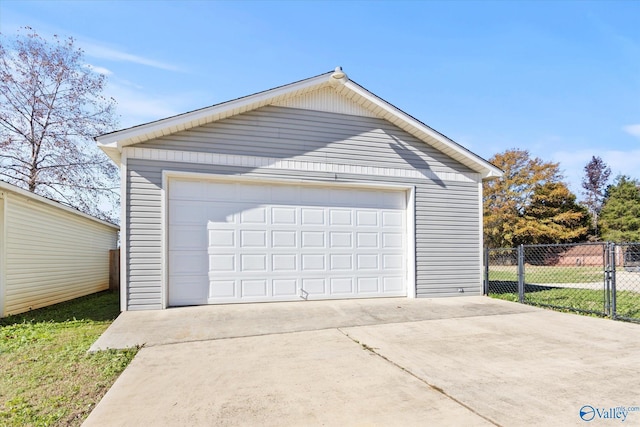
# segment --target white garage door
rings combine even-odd
[[[406,192],[375,189],[225,182],[172,179],[169,186],[169,305],[189,305],[218,303],[396,296],[406,296]]]

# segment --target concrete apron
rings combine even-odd
[[[580,408],[589,404],[603,414],[603,410],[620,406],[640,406],[640,366],[638,362],[640,326],[607,320],[554,312],[481,297],[422,300],[395,299],[200,307],[152,312],[125,312],[105,334],[103,343],[147,343],[88,418],[86,426],[149,425],[538,425],[581,425]],[[627,414],[624,425],[640,425],[640,412]],[[613,420],[597,419],[601,423]]]

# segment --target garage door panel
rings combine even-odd
[[[325,256],[324,254],[301,254],[301,266],[303,272],[314,271],[324,271],[326,263]]]
[[[325,225],[325,211],[320,208],[301,208],[301,224],[304,226],[321,226]]]
[[[298,255],[294,253],[287,254],[272,254],[272,270],[275,272],[295,272],[297,269],[297,261]]]
[[[272,248],[297,248],[297,231],[281,230],[273,230],[272,233]]]
[[[330,268],[332,271],[343,270],[353,270],[353,254],[330,254]]]
[[[208,303],[213,303],[219,299],[236,299],[236,281],[232,279],[222,280],[216,280],[211,280],[209,287]]]
[[[353,281],[351,277],[342,278],[338,277],[339,278],[331,278],[330,281],[331,290],[331,294],[337,295],[342,294],[354,294]]]
[[[382,225],[385,227],[396,227],[401,228],[403,224],[403,214],[399,212],[384,211],[382,214]]]
[[[172,277],[171,286],[169,289],[169,298],[173,305],[192,305],[207,304],[209,300],[209,292],[208,279],[207,275],[199,276],[182,276],[179,275]]]
[[[379,277],[358,277],[357,280],[357,292],[364,294],[376,294],[380,292],[379,283]]]
[[[209,265],[209,271],[216,273],[233,273],[237,270],[236,263],[236,255],[233,253],[230,254],[220,253],[209,255],[208,263],[204,265]]]
[[[292,207],[273,207],[271,210],[271,224],[276,225],[295,225],[298,223],[297,218],[297,212],[296,208]]]
[[[352,241],[353,243],[353,238],[352,232],[335,232],[331,231],[330,234],[330,248],[352,248],[353,246]]]
[[[240,230],[240,242],[241,248],[267,248],[267,230]]]
[[[282,298],[285,297],[296,298],[297,300],[298,294],[298,289],[299,287],[297,279],[285,278],[281,279],[272,279],[272,294],[274,297],[278,297]]]
[[[400,275],[396,277],[384,277],[383,280],[383,291],[386,292],[390,292],[399,291],[403,289],[403,279]]]
[[[357,232],[356,234],[357,248],[378,248],[378,237],[379,237],[377,232]]]
[[[240,254],[240,267],[237,273],[248,272],[267,272],[267,255],[263,254]]]
[[[240,280],[241,293],[241,297],[257,298],[268,297],[267,288],[267,281],[263,279],[252,279],[248,280]]]
[[[256,224],[265,225],[267,222],[267,211],[265,207],[253,207],[242,211],[240,215],[240,224]]]
[[[202,221],[202,218],[206,216],[206,204],[202,202],[185,200],[178,203],[174,203],[170,204],[169,212],[169,216],[171,219],[170,225],[200,225]]]
[[[323,296],[327,294],[326,283],[326,279],[318,277],[316,278],[310,278],[302,279],[302,289],[306,294],[310,295]]]
[[[330,225],[335,227],[344,226],[352,226],[353,222],[352,217],[352,211],[345,209],[329,209],[329,213]]]
[[[401,255],[391,254],[382,254],[383,263],[383,267],[385,271],[396,270],[402,270],[403,266],[403,258]]]
[[[209,262],[206,252],[198,251],[171,251],[169,254],[169,266],[170,270],[177,274],[184,275],[192,275],[196,274],[205,275],[209,272],[207,266]]]
[[[325,231],[301,231],[302,243],[302,248],[325,248]]]
[[[391,233],[383,232],[382,235],[383,248],[387,249],[390,248],[401,248],[403,243],[403,237],[402,233]]]
[[[175,181],[181,184],[177,187],[172,179],[169,192],[169,305],[340,298],[347,298],[406,295],[406,232],[405,193],[397,191],[364,190],[353,188],[320,188],[263,184]],[[197,196],[202,199],[192,201],[184,195]],[[180,188],[181,194],[174,198],[175,188]],[[199,188],[185,190],[191,184]]]
[[[371,210],[356,210],[356,226],[373,227],[378,227],[378,212]]]
[[[207,234],[202,232],[202,227],[198,226],[187,225],[187,226],[174,225],[169,228],[169,238],[172,243],[172,249],[179,250],[201,250],[207,246],[211,239],[207,240]]]
[[[378,254],[357,254],[356,259],[356,268],[359,270],[379,270]]]
[[[208,248],[221,248],[226,249],[235,247],[235,233],[233,230],[211,229],[208,225],[208,237],[209,235],[208,244]],[[178,239],[182,239],[179,236]],[[199,233],[200,235],[203,233]]]

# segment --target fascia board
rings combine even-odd
[[[458,144],[441,134],[425,125],[416,119],[407,114],[385,101],[369,92],[353,81],[348,81],[343,84],[348,90],[352,91],[361,97],[380,108],[388,114],[407,124],[417,130],[426,134],[440,143],[448,149],[453,151],[469,160],[477,172],[481,173],[483,178],[487,179],[500,177],[503,173],[500,169],[478,157],[465,149]]]
[[[328,83],[331,73],[326,73],[315,77],[255,94],[229,101],[223,103],[149,123],[99,136],[95,138],[103,150],[113,147],[120,151],[122,147],[156,137],[160,134],[165,135],[213,121],[211,117],[220,116],[228,117],[224,114],[233,115],[233,111],[245,112],[267,104],[273,99],[303,91]]]

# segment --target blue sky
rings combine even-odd
[[[117,100],[122,128],[211,105],[330,71],[338,64],[356,82],[486,159],[509,148],[525,149],[546,161],[558,161],[573,191],[579,194],[584,165],[596,154],[611,166],[614,175],[621,173],[640,179],[640,2],[634,1],[495,1],[326,2],[104,1],[23,1],[3,0],[0,4],[0,32],[12,36],[20,26],[30,26],[46,38],[54,34],[74,37],[87,62],[110,78],[107,93]]]

